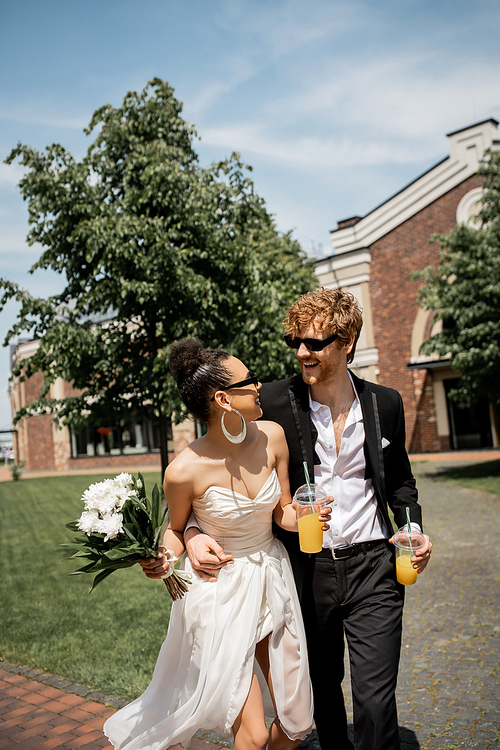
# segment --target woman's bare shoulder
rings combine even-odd
[[[196,441],[182,450],[169,464],[165,472],[165,481],[174,484],[188,484],[193,482],[198,473],[201,462],[200,456],[193,448],[197,441]]]
[[[254,423],[259,430],[263,433],[270,439],[281,440],[285,440],[285,434],[283,428],[277,423],[272,421],[266,420],[260,420]]]

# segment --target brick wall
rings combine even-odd
[[[135,471],[138,467],[144,467],[148,466],[161,468],[161,459],[159,453],[140,453],[142,454],[103,456],[97,456],[76,458],[69,458],[67,465],[67,469],[72,470],[80,470],[107,467],[129,468],[131,471]],[[173,459],[174,455],[172,452],[169,456],[169,461]]]
[[[463,196],[474,188],[482,185],[482,179],[474,175],[371,245],[370,295],[375,343],[379,352],[379,383],[395,388],[402,394],[406,411],[407,444],[410,450],[421,452],[442,450],[443,441],[438,438],[434,410],[434,400],[431,376],[424,371],[408,370],[407,365],[410,361],[412,332],[417,310],[416,298],[420,282],[410,281],[409,276],[412,271],[437,263],[438,244],[429,245],[429,238],[434,233],[448,233],[456,223],[456,208]]]
[[[22,439],[19,446],[19,459],[24,461],[26,470],[55,470],[52,424],[52,415],[45,414],[27,418],[22,421]],[[38,397],[43,380],[43,373],[38,373],[24,382],[25,404],[29,404]]]
[[[111,468],[128,468],[133,472],[139,467],[154,467],[161,468],[161,460],[159,452],[108,456],[88,456],[75,459],[71,457],[71,448],[68,430],[56,431],[56,439],[54,443],[54,431],[52,415],[42,415],[25,418],[18,426],[18,453],[17,460],[23,460],[28,471],[59,470],[57,471]],[[37,373],[22,384],[24,390],[23,405],[33,402],[38,397],[43,380],[43,374]],[[69,384],[64,382],[64,396],[80,394]],[[170,453],[169,460],[173,459],[175,453]]]

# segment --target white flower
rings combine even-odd
[[[84,532],[89,535],[98,531],[98,524],[100,520],[98,515],[96,511],[84,511],[81,516],[77,523],[78,527]]]
[[[99,532],[105,534],[104,542],[114,538],[119,534],[123,532],[123,516],[119,513],[107,514],[98,522]]]
[[[106,479],[100,482],[92,484],[84,493],[82,497],[84,504],[86,510],[96,510],[101,516],[116,510],[121,510],[125,502],[129,496],[135,495],[134,489],[127,489],[131,481],[131,475],[126,473],[122,473],[115,479]]]
[[[136,483],[138,489],[142,489],[143,485],[142,481],[139,478]]]
[[[113,480],[117,486],[124,487],[126,487],[132,483],[132,476],[128,473],[124,472],[119,475]]]

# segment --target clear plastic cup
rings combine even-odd
[[[415,531],[411,531],[411,548],[410,545],[410,537],[407,526],[400,528],[392,538],[396,552],[396,576],[399,583],[406,585],[412,585],[416,583],[417,577],[417,571],[413,566],[411,562],[411,558],[415,553],[419,549],[425,544],[425,539],[423,535]]]
[[[322,508],[327,504],[327,494],[322,488],[315,484],[309,486],[306,484],[298,488],[292,500],[296,503],[296,510],[298,526],[299,542],[301,551],[307,553],[316,553],[322,551],[323,541],[323,535],[322,524],[319,519]]]

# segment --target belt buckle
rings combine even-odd
[[[355,548],[353,544],[346,544],[337,546],[332,548],[332,556],[334,560],[341,560],[350,558],[355,553]]]

